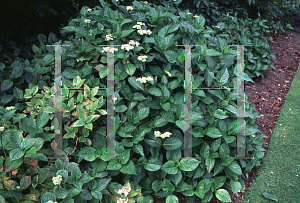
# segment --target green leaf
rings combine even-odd
[[[91,130],[91,132],[93,128],[93,124],[91,123],[87,123],[89,124],[85,124],[84,127]]]
[[[167,138],[164,142],[163,147],[167,150],[171,150],[169,151],[175,150],[181,147],[183,144],[179,138],[175,137],[169,137],[171,138]]]
[[[197,168],[200,162],[201,161],[196,160],[198,159],[190,158],[184,158],[182,159],[181,159],[179,163],[180,163],[179,168],[184,171],[192,171]]]
[[[55,112],[55,108],[53,108],[49,106],[43,108],[43,112],[48,113],[54,113]]]
[[[68,171],[64,170],[59,170],[58,172],[57,170],[56,176],[61,175],[62,176],[62,180],[61,184],[65,183],[67,181],[68,175]]]
[[[151,88],[147,88],[148,93],[155,96],[162,96],[162,93],[160,89],[155,87],[149,87]]]
[[[109,178],[98,179],[97,182],[97,186],[96,190],[101,191],[105,189],[105,187],[106,189],[108,185],[111,180],[110,176]]]
[[[75,127],[79,127],[84,125],[85,123],[85,122],[81,120],[78,120],[70,126],[71,128]]]
[[[136,66],[135,68],[134,64],[128,63],[129,64],[124,64],[125,70],[128,75],[132,76],[135,72],[136,70]]]
[[[22,146],[22,143],[24,139],[21,133],[13,131],[10,138],[11,142],[16,148],[20,148],[21,150]]]
[[[101,116],[99,115],[92,115],[88,116],[85,120],[85,123],[89,123],[93,122],[99,118]]]
[[[139,118],[140,121],[149,116],[150,112],[150,107],[142,107],[138,106],[138,110],[137,114]]]
[[[207,49],[205,50],[204,51],[204,56],[220,56],[223,54],[219,52],[214,50],[215,49]]]
[[[231,180],[230,183],[233,194],[237,193],[238,191],[242,189],[242,187],[239,181],[237,180]]]
[[[43,60],[44,62],[44,66],[46,66],[54,61],[55,57],[53,54],[49,54],[45,56]]]
[[[128,174],[137,175],[136,172],[135,166],[132,160],[128,160],[130,161],[126,164],[121,166],[123,167],[120,169],[120,172],[125,173],[123,174]]]
[[[178,198],[174,195],[169,195],[168,197],[167,195],[166,202],[169,203],[179,203],[179,202]]]
[[[122,37],[127,37],[128,36],[136,30],[134,29],[130,29],[126,30],[123,30],[121,36]]]
[[[162,188],[164,192],[168,193],[172,193],[175,189],[174,185],[167,179],[165,177],[162,183]]]
[[[73,78],[79,75],[79,72],[75,69],[70,69],[63,71],[62,75],[68,79],[75,79]]]
[[[106,170],[120,170],[122,167],[122,163],[121,165],[117,159],[113,159],[108,162],[108,166],[107,166]]]
[[[156,180],[151,184],[153,185],[151,185],[153,190],[157,193],[161,188],[162,186],[161,187],[162,183],[160,180]]]
[[[123,105],[119,105],[121,106],[116,106],[115,108],[115,112],[119,113],[124,112],[127,110],[127,106]]]
[[[156,158],[151,158],[147,161],[149,162],[145,164],[144,167],[146,170],[151,171],[158,171],[162,166],[162,164],[160,160]]]
[[[81,175],[81,171],[79,167],[76,165],[75,165],[72,170],[71,172],[71,176],[73,180],[77,180],[76,181],[80,179]]]
[[[99,75],[101,79],[105,78],[108,74],[108,70],[107,69],[109,68],[106,67],[104,67],[99,70]]]
[[[19,65],[18,67],[18,65],[14,67],[12,73],[15,79],[19,77],[23,74],[23,67]]]
[[[97,158],[96,153],[96,149],[92,147],[88,146],[87,146],[83,148],[82,148],[78,154],[76,155],[90,162],[95,160]]]
[[[137,77],[133,76],[129,78],[128,81],[130,85],[134,88],[138,90],[144,90],[144,84],[140,83],[140,81],[136,81],[136,79],[139,79]]]
[[[46,202],[51,201],[55,202],[56,200],[56,198],[54,194],[50,192],[46,192],[43,196],[42,194],[41,201],[41,203],[48,203]]]
[[[168,61],[172,64],[172,63],[176,63],[178,56],[177,57],[178,54],[174,51],[172,51],[168,50],[170,51],[165,51],[164,54]]]
[[[42,112],[37,116],[36,123],[36,127],[37,129],[41,129],[48,123],[49,119],[49,114],[44,112]]]
[[[83,111],[78,108],[77,107],[76,113],[77,111],[78,118],[83,121],[85,121],[86,117]]]
[[[10,150],[10,156],[11,160],[15,160],[20,158],[24,156],[23,155],[26,153],[21,149],[17,149],[19,148],[15,149],[14,148],[11,152]]]
[[[174,174],[173,175],[177,173],[178,172],[178,168],[175,166],[175,162],[171,160],[169,160],[169,161],[165,163],[162,167],[162,171],[163,169],[166,173],[170,174]]]
[[[91,193],[96,199],[101,200],[102,198],[102,193],[100,191],[96,190],[92,190]]]
[[[207,130],[207,134],[206,132],[207,136],[208,136],[212,138],[218,138],[222,136],[222,134],[218,129],[213,127],[209,127]]]
[[[226,202],[232,202],[230,196],[230,195],[227,190],[223,189],[218,189],[215,194],[217,198],[221,201]]]
[[[226,84],[229,78],[229,74],[227,69],[226,67],[225,71],[220,79],[220,85],[222,85]]]
[[[261,194],[267,199],[268,199],[275,201],[279,201],[277,199],[277,196],[273,194],[268,192],[265,192]]]
[[[184,133],[185,131],[185,130],[189,129],[190,125],[191,124],[189,124],[183,120],[179,121],[178,119],[175,123],[177,127],[178,126]]]
[[[36,150],[37,152],[36,147],[31,147],[30,149],[26,151],[25,156],[25,157],[29,157],[35,154],[36,154]]]
[[[6,80],[4,80],[1,84],[1,91],[5,91],[11,88],[13,84],[13,81],[12,81],[8,79]]]
[[[63,199],[63,198],[67,197],[68,193],[68,192],[65,188],[61,187],[57,187],[59,188],[54,189],[54,193],[56,197]]]
[[[229,117],[227,116],[225,111],[224,113],[224,111],[220,109],[216,109],[213,113],[213,116],[219,119],[224,119]]]
[[[14,89],[14,96],[19,99],[22,99],[23,97],[23,91],[16,87]]]
[[[11,160],[10,157],[7,157],[7,158],[5,162],[5,170],[3,171],[8,172],[9,172],[14,170],[21,166],[21,165],[23,162],[23,160],[21,159]]]
[[[31,182],[31,176],[27,176],[23,177],[20,181],[20,185],[22,190],[28,188],[30,186]]]
[[[209,173],[210,173],[215,164],[215,159],[211,158],[206,158],[205,163],[206,168],[208,172]]]
[[[240,166],[237,161],[234,160],[228,167],[232,172],[238,175],[242,175],[242,171]]]

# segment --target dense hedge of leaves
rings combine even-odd
[[[251,78],[264,74],[272,56],[265,34],[270,32],[265,20],[258,19],[254,20],[239,18],[233,14],[228,13],[219,16],[217,24],[207,25],[205,17],[191,10],[178,11],[180,2],[158,6],[143,2],[134,1],[130,7],[120,5],[113,1],[115,10],[111,9],[108,3],[100,0],[101,5],[93,8],[81,7],[79,16],[71,20],[61,31],[64,41],[51,32],[48,37],[40,33],[31,47],[34,56],[32,60],[18,58],[9,65],[0,62],[1,101],[0,114],[1,153],[0,160],[1,172],[0,197],[7,202],[61,202],[65,203],[84,202],[117,201],[116,191],[132,186],[132,191],[126,196],[139,202],[153,202],[151,195],[167,197],[167,202],[178,202],[176,195],[182,192],[187,202],[194,202],[195,196],[200,197],[205,202],[209,201],[214,193],[222,202],[230,202],[229,190],[235,193],[244,188],[244,180],[252,168],[261,164],[258,160],[264,156],[262,145],[264,135],[254,136],[259,131],[255,121],[259,116],[246,97],[245,106],[246,131],[245,136],[246,157],[254,157],[254,159],[227,159],[236,155],[236,94],[234,90],[192,90],[193,156],[201,159],[183,158],[184,146],[184,75],[185,55],[184,48],[174,45],[202,45],[192,48],[193,87],[236,87],[236,48],[227,46],[233,44],[245,44],[252,43],[254,47],[245,47],[245,80],[253,82]],[[62,93],[63,125],[63,137],[61,141],[64,159],[60,160],[49,160],[58,145],[54,139],[54,131],[58,125],[54,118],[54,74],[55,48],[48,44],[69,44],[71,47],[62,47],[62,83],[64,88],[79,87],[97,87],[92,89],[78,90],[63,89]],[[115,66],[115,104],[115,147],[116,157],[124,157],[124,159],[116,159],[102,158],[106,155],[107,91],[100,88],[106,88],[108,71],[106,48],[98,45],[112,45],[127,44],[125,47],[115,46],[114,56]]]

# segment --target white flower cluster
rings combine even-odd
[[[116,37],[114,37],[110,34],[109,34],[107,35],[106,36],[106,37],[105,41],[114,40],[112,39]]]
[[[86,23],[90,23],[92,21],[89,19],[85,19],[84,22]]]
[[[154,79],[150,76],[148,77],[144,77],[136,79],[136,81],[140,81],[142,83],[147,83],[147,81],[153,81]]]
[[[76,60],[77,62],[81,61],[81,62],[85,60],[85,58],[83,57],[78,58]]]
[[[170,72],[166,71],[165,72],[171,77],[172,76]]]
[[[121,199],[117,200],[117,203],[127,203],[128,202],[128,198],[124,199],[120,198]]]
[[[60,175],[56,176],[58,177],[53,177],[52,180],[54,185],[60,185],[60,184],[62,180],[62,176]]]
[[[93,10],[89,8],[89,9],[86,10],[89,12],[91,12]]]
[[[16,108],[13,106],[9,106],[11,107],[6,107],[6,110],[14,110]]]
[[[144,25],[145,27],[145,23],[139,22],[137,22],[137,25],[133,26],[133,28],[137,28],[138,29],[138,33],[141,35],[146,34],[150,35],[153,33],[149,30],[142,30],[141,25]]]
[[[155,138],[156,137],[160,137],[162,138],[171,137],[169,136],[173,133],[167,132],[163,133],[165,134],[160,134],[162,133],[158,131],[154,131]]]
[[[128,188],[124,186],[123,185],[122,189],[120,189],[118,190],[118,194],[120,194],[124,193],[126,197],[128,195],[131,190],[131,187],[128,187]]]
[[[126,9],[129,10],[133,10],[133,7],[129,6],[126,6]]]
[[[143,62],[144,62],[148,59],[145,59],[149,57],[146,56],[139,56],[138,59],[139,60]]]
[[[129,44],[122,44],[121,49],[127,49],[125,50],[129,51],[135,47],[131,46],[132,45],[136,45],[138,47],[139,46],[139,42],[137,41],[135,42],[134,40],[130,40]]]
[[[0,127],[0,131],[4,131],[4,127]]]
[[[104,50],[106,52],[110,52],[115,53],[113,52],[119,50],[116,48],[104,47],[102,51],[103,54]]]
[[[58,202],[54,202],[51,200],[50,200],[45,203],[56,203]]]

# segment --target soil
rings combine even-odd
[[[299,64],[300,52],[300,33],[286,31],[286,33],[279,33],[270,35],[272,39],[271,43],[269,43],[273,55],[275,55],[276,59],[271,58],[272,65],[277,69],[275,71],[272,67],[268,67],[263,79],[261,76],[253,78],[254,83],[249,82],[245,83],[245,91],[250,103],[254,105],[256,110],[262,117],[257,118],[255,123],[259,126],[259,130],[266,136],[263,139],[264,143],[262,147],[267,151],[271,136],[272,133],[279,116],[281,108],[284,103],[287,94]],[[249,173],[249,178],[244,180],[245,182],[245,192],[238,192],[235,194],[229,191],[231,199],[233,203],[240,203],[242,201],[249,190],[259,171],[260,166],[253,168]],[[152,196],[155,203],[166,203],[166,198]],[[178,194],[179,203],[186,203],[182,194]],[[223,203],[214,196],[209,203]],[[196,196],[195,203],[201,203],[201,199]],[[261,165],[263,162],[263,158],[259,159]],[[262,133],[258,132],[255,134],[258,135]]]

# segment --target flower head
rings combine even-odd
[[[133,10],[133,7],[129,6],[126,6],[126,9],[129,10]]]
[[[89,12],[91,12],[93,10],[89,8],[89,9],[86,10]]]
[[[167,132],[163,133],[165,134],[160,134],[162,133],[158,131],[154,131],[155,138],[156,137],[160,137],[164,139],[164,138],[169,137],[171,137],[169,136],[173,133]]]
[[[89,19],[85,19],[84,22],[86,23],[90,23],[92,21]]]
[[[104,47],[102,51],[103,54],[104,50],[106,52],[110,52],[115,53],[113,52],[119,50],[116,48],[111,48],[110,50],[110,47]]]
[[[106,36],[106,40],[105,38],[106,41],[113,40],[113,38],[116,38],[111,35],[113,34],[109,34],[107,35]]]
[[[60,175],[56,176],[58,177],[53,177],[52,180],[54,185],[60,185],[60,184],[62,180],[62,176]]]
[[[138,59],[139,60],[143,62],[144,62],[148,59],[145,59],[149,57],[146,56],[139,56]]]
[[[128,51],[129,51],[135,47],[128,45],[130,44],[122,44],[121,49],[125,49],[124,48]]]
[[[195,17],[200,17],[198,15],[194,15],[196,16],[192,16]]]
[[[4,131],[4,127],[0,127],[0,131]]]
[[[172,76],[170,72],[166,71],[165,72],[171,77]]]

